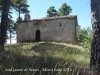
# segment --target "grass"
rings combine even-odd
[[[26,43],[22,43],[13,45],[5,45],[5,51],[0,53],[0,71],[1,69],[0,75],[83,75],[81,74],[86,75],[82,73],[82,72],[88,69],[89,65],[90,54],[89,51],[88,51],[81,47],[76,45],[69,44],[63,43],[51,42],[47,42],[41,41],[43,42]],[[10,69],[12,71],[6,71]],[[15,71],[15,70],[19,70],[20,71]]]

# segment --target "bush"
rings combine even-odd
[[[78,44],[89,50],[90,50],[91,47],[92,37],[93,39],[92,35],[93,37],[92,31],[90,27],[84,28],[83,29],[79,26],[77,26],[77,40]]]

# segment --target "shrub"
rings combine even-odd
[[[89,50],[90,50],[91,47],[92,37],[93,36],[92,31],[90,27],[84,28],[83,29],[79,26],[77,26],[77,40],[78,44]]]

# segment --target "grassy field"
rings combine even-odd
[[[5,45],[5,51],[0,53],[0,75],[88,75],[83,73],[88,69],[89,65],[90,54],[89,50],[87,50],[79,46],[70,44],[63,43],[51,42],[47,42],[41,41],[43,42],[26,43],[17,44],[13,45]]]

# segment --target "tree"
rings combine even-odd
[[[84,28],[79,27],[81,26],[77,26],[77,43],[86,49],[90,51],[91,45],[90,45],[92,41],[92,31],[90,27]]]
[[[9,13],[9,17],[11,18],[12,16],[11,15],[13,12],[13,10],[17,11],[19,14],[18,18],[19,17],[20,17],[20,13],[26,13],[30,11],[28,9],[29,5],[27,4],[27,0],[10,0],[11,2]],[[1,13],[0,17],[2,14],[1,15],[2,12],[2,0],[0,0],[0,15]],[[20,20],[20,18],[18,19]]]
[[[12,35],[16,34],[16,29],[17,23],[19,20],[19,18],[16,19],[16,21],[14,21],[10,18],[8,18],[7,33],[6,38],[6,39],[10,39],[10,45],[11,43],[11,39],[14,37]],[[22,17],[20,17],[20,21],[23,21]],[[9,36],[8,37],[8,35],[9,35]]]
[[[7,38],[5,39],[10,39],[10,45],[11,43],[12,34],[15,34],[16,33],[15,24],[15,23],[12,19],[8,18],[7,31],[8,34],[10,34],[9,38],[7,34]]]
[[[55,8],[56,7],[52,6],[47,10],[47,15],[48,13],[47,17],[51,17],[59,15],[58,14],[58,13]]]
[[[19,13],[19,18],[18,16],[19,20],[20,22],[20,13],[28,13],[29,12],[27,8],[28,7],[30,6],[28,4],[27,6],[27,1],[25,0],[21,1],[23,0],[17,0],[16,4],[18,4],[14,6],[18,9],[16,11],[20,12]]]
[[[29,11],[27,7],[30,5],[27,5],[27,0],[10,0],[11,2],[10,2],[10,9],[9,9],[9,12],[8,15],[10,19],[11,20],[12,16],[11,15],[13,11],[12,10],[14,10],[19,12],[19,17],[20,17],[20,13],[26,13],[29,12]],[[7,32],[9,32],[11,35],[13,32],[17,30],[13,29],[16,28],[16,24],[13,24],[11,21],[10,22],[8,22],[8,24],[7,24]],[[2,10],[3,8],[2,7],[4,6],[2,5],[2,0],[0,0],[0,13],[1,15],[0,16],[2,16],[1,12],[2,13]],[[18,21],[21,21],[21,18],[19,18],[19,20]],[[5,37],[6,39],[8,38],[6,38],[7,36]],[[10,39],[11,39],[11,36]],[[20,12],[19,11],[20,11]],[[9,20],[9,19],[8,19]],[[11,23],[10,23],[11,22]],[[14,31],[13,30],[14,30]],[[10,32],[11,32],[11,33]],[[7,34],[6,35],[7,35]]]
[[[25,13],[29,12],[27,7],[29,7],[28,3],[27,5],[27,0],[11,0],[11,8],[17,10],[15,11],[19,11],[19,8],[22,8],[20,9],[22,14],[23,13],[27,12]]]
[[[92,20],[92,24],[93,34],[93,38],[91,46],[91,54],[90,65],[90,69],[94,71],[95,73],[95,71],[100,72],[100,0],[91,0],[91,6]]]
[[[2,16],[1,20],[0,33],[0,50],[2,51],[4,48],[4,46],[6,35],[7,26],[8,14],[10,6],[10,0],[2,0],[3,4]]]
[[[72,10],[70,6],[69,6],[65,3],[64,2],[59,10],[59,16],[69,15],[70,14]]]

